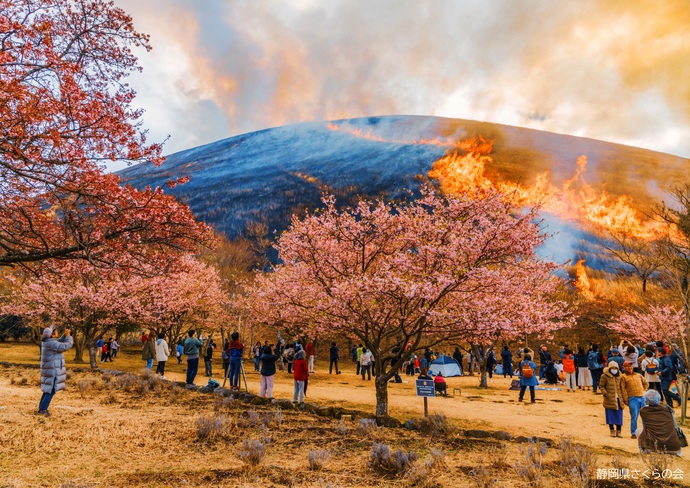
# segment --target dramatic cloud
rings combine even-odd
[[[635,145],[690,157],[690,50],[690,8],[686,0],[583,0],[575,2],[492,0],[463,1],[441,0],[293,0],[212,0],[117,0],[117,4],[132,15],[139,30],[150,34],[154,52],[140,54],[145,73],[131,81],[140,94],[138,101],[147,111],[145,122],[155,139],[172,136],[165,149],[172,152],[253,130],[297,122],[373,115],[404,114],[435,115],[503,123]]]

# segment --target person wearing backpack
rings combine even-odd
[[[676,375],[675,367],[670,357],[666,354],[666,350],[662,347],[657,350],[657,358],[659,362],[659,370],[655,373],[659,376],[662,392],[668,406],[672,408],[674,407],[673,400],[676,400],[680,405],[681,401],[680,396],[670,391],[670,387]]]
[[[535,388],[538,384],[537,374],[535,374],[537,366],[532,360],[531,355],[525,354],[520,364],[520,391],[518,401],[522,402],[527,387],[530,388],[531,403],[536,403],[535,396]]]
[[[641,370],[645,378],[649,384],[649,389],[653,389],[657,391],[661,394],[663,394],[661,387],[660,377],[656,374],[659,370],[659,362],[655,355],[654,351],[651,349],[647,349],[642,357],[641,366]]]
[[[590,371],[592,378],[593,391],[595,394],[599,394],[598,389],[598,384],[604,369],[604,360],[603,356],[599,350],[597,344],[592,344],[591,349],[587,354],[587,358],[588,368]]]

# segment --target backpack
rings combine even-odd
[[[656,372],[659,370],[658,365],[658,360],[654,358],[649,358],[653,361],[647,361],[647,365],[645,369],[645,372],[650,375],[656,375]]]
[[[600,359],[600,352],[590,351],[587,356],[588,369],[592,370],[603,369],[603,363]]]
[[[522,363],[521,372],[522,377],[528,379],[533,377],[534,376],[534,372],[529,363],[527,362]]]
[[[680,359],[680,357],[676,354],[674,358],[673,359],[673,366],[674,364],[675,373],[683,375],[688,373],[687,369],[683,363]]]

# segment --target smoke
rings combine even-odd
[[[690,74],[690,11],[685,0],[654,1],[588,0],[573,2],[495,0],[491,1],[413,0],[332,0],[268,1],[117,0],[117,4],[132,15],[139,30],[151,34],[154,53],[140,55],[145,74],[131,80],[147,113],[145,122],[155,136],[164,128],[173,136],[168,148],[180,149],[245,132],[289,123],[388,114],[424,114],[495,122],[625,143],[688,156],[690,152],[690,86],[685,82]]]

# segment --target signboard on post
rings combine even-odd
[[[426,418],[428,415],[428,397],[435,397],[435,390],[434,383],[433,379],[416,379],[416,396],[424,398],[424,414]]]
[[[425,397],[435,397],[435,392],[434,383],[433,379],[416,379],[416,396]]]

